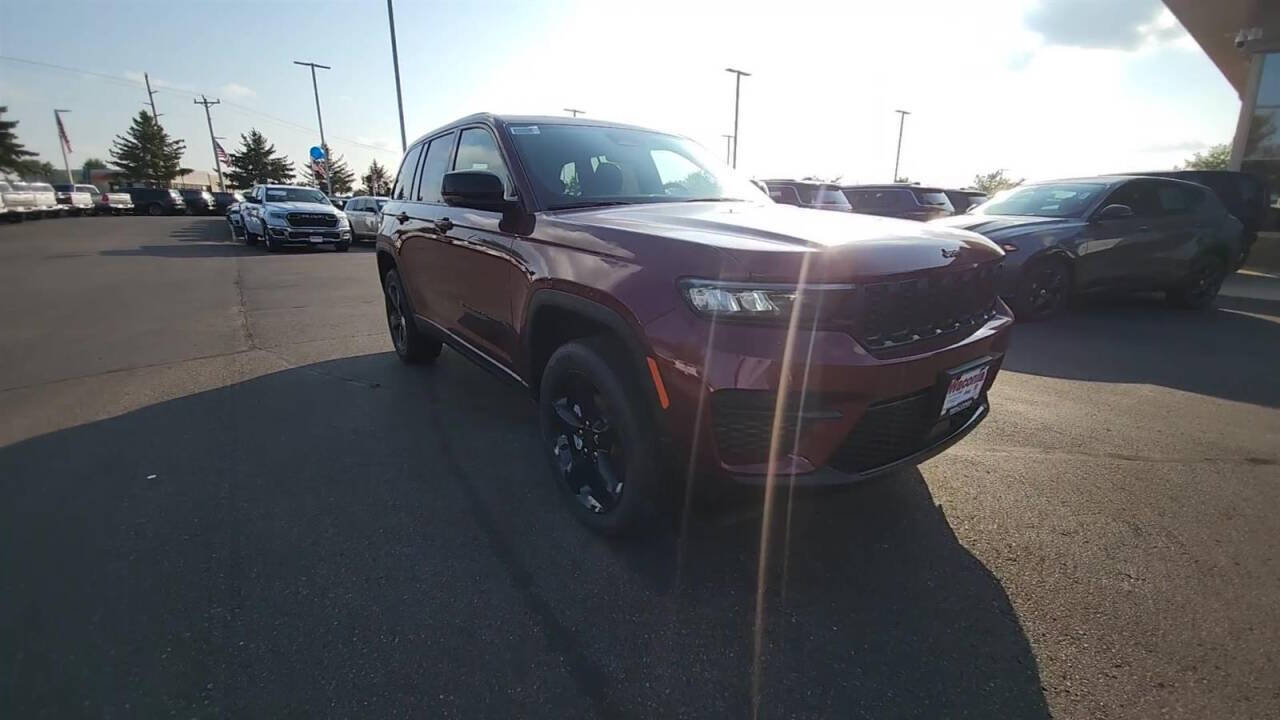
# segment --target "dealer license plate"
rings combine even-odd
[[[325,240],[325,238],[321,236],[310,236],[309,240],[312,243],[323,243]]]
[[[965,371],[953,377],[948,385],[940,416],[945,417],[965,409],[978,398],[985,384],[990,365],[985,364],[979,367]]]

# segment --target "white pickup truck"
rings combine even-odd
[[[28,217],[56,217],[62,214],[63,210],[59,207],[53,187],[47,183],[38,182],[32,183],[16,182],[12,184],[15,190],[30,192],[34,200],[34,210]]]
[[[83,191],[82,186],[67,184],[54,184],[54,188],[57,202],[63,209],[73,215],[92,214],[95,208],[92,194]]]
[[[0,196],[6,209],[5,218],[18,223],[27,217],[40,216],[40,210],[36,208],[34,194],[24,189],[18,189],[8,181],[0,180]]]

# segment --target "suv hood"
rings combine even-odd
[[[278,202],[268,201],[264,205],[276,210],[283,210],[291,212],[301,212],[331,214],[336,215],[337,212],[333,205],[326,203],[317,203],[294,201],[282,201]]]
[[[809,281],[843,281],[862,276],[882,276],[999,259],[1004,252],[984,237],[967,231],[905,220],[848,213],[805,209],[782,204],[742,202],[692,202],[688,203],[661,203],[551,212],[559,221],[588,230],[605,240],[613,229],[701,244],[720,249],[728,261],[740,263],[739,272],[754,280],[794,281],[804,252],[821,252],[820,262],[809,261]]]
[[[1077,218],[1062,218],[1030,216],[972,215],[966,214],[937,219],[928,223],[932,226],[958,228],[975,232],[997,242],[1044,231],[1058,231],[1081,227],[1085,222]]]

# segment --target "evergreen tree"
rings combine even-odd
[[[171,139],[151,114],[140,110],[126,134],[117,136],[110,151],[111,157],[120,168],[124,177],[129,180],[150,182],[160,186],[166,185],[185,171],[180,165],[185,146],[184,140]]]
[[[326,156],[330,158],[330,170],[333,174],[332,183],[332,192],[336,195],[343,195],[350,194],[354,187],[355,178],[354,174],[341,155],[335,157],[328,146],[324,145]],[[310,163],[303,170],[301,177],[301,184],[317,188],[327,192],[329,187],[327,180],[322,173],[316,173]],[[322,160],[320,164],[323,169],[324,164]]]
[[[361,194],[370,195],[388,195],[391,187],[391,179],[386,168],[375,159],[371,161],[367,171],[361,178],[362,185]]]
[[[23,145],[17,141],[14,129],[19,121],[3,121],[3,116],[7,111],[7,106],[0,106],[0,171],[19,173],[23,172],[27,158],[33,158],[36,154],[25,149]]]
[[[228,184],[237,188],[247,188],[258,183],[288,183],[292,182],[294,172],[293,165],[286,156],[278,156],[273,145],[268,142],[264,135],[255,129],[251,129],[248,135],[241,134],[241,145],[238,151],[229,154],[229,167],[226,174]]]

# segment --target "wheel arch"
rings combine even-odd
[[[650,353],[638,330],[617,311],[593,300],[560,290],[541,289],[534,292],[529,301],[524,328],[521,335],[526,374],[530,388],[537,395],[543,370],[552,353],[564,343],[580,338],[602,335],[615,339],[626,351],[631,361],[633,376],[641,381],[648,376],[646,360]],[[645,392],[653,408],[657,407],[656,392]]]

